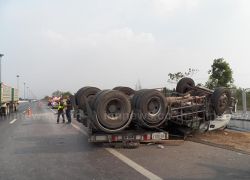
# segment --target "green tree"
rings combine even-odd
[[[63,92],[62,95],[63,98],[67,98],[67,97],[72,95],[72,93],[68,91],[67,92]]]
[[[215,59],[211,67],[211,68],[208,72],[209,76],[210,75],[208,80],[206,83],[206,87],[213,89],[213,88],[222,86],[225,87],[229,87],[233,86],[233,72],[231,68],[230,67],[229,63],[228,63],[222,58],[218,58],[220,59]]]
[[[62,96],[63,92],[58,90],[54,92],[53,91],[52,96],[54,96],[58,97]]]
[[[182,72],[173,73],[169,73],[168,76],[169,76],[169,80],[172,81],[177,82],[184,77],[191,77],[196,73],[198,72],[198,69],[195,69],[189,68],[187,72],[182,73]]]
[[[49,96],[46,96],[42,99],[47,100],[49,99]]]

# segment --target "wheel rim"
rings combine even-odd
[[[159,112],[161,109],[161,103],[159,99],[157,98],[152,98],[149,102],[147,108],[148,111],[151,116],[156,116]]]
[[[117,120],[118,118],[121,114],[123,112],[122,103],[121,101],[117,99],[114,99],[112,100],[107,103],[106,110],[106,114],[108,117],[109,118],[112,120]]]

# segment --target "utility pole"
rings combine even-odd
[[[23,99],[25,100],[25,90],[26,88],[25,87],[26,83],[24,81],[24,95]]]
[[[0,83],[2,83],[2,77],[1,74],[2,76],[1,64],[1,60],[4,55],[5,54],[0,54]]]

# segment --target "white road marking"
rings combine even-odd
[[[156,175],[143,167],[130,159],[125,156],[119,152],[114,149],[110,148],[105,148],[106,150],[116,157],[129,166],[147,178],[151,180],[162,180],[162,178]]]
[[[147,178],[151,180],[163,180],[162,178],[156,175],[143,167],[130,159],[124,155],[114,149],[110,148],[105,148],[105,150],[106,150],[120,160],[138,172]],[[73,123],[71,123],[72,127],[73,127],[80,132],[86,136],[89,134],[78,126]],[[57,113],[54,110],[50,109],[53,113]]]
[[[147,178],[151,180],[162,180],[162,178],[161,178],[148,170],[143,167],[130,159],[124,155],[114,149],[110,148],[105,148],[105,150],[106,150],[113,155],[126,164],[141,174]],[[88,135],[86,131],[82,130],[81,128],[76,125],[72,123],[72,126],[76,129],[82,133],[87,136]]]
[[[57,112],[50,108],[49,108],[55,115]]]
[[[14,119],[9,123],[12,124],[18,120],[16,119]]]
[[[76,129],[82,133],[87,136],[88,135],[86,131],[82,130],[81,128],[76,125],[72,123],[70,124]]]

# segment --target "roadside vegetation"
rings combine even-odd
[[[217,87],[226,87],[232,89],[232,93],[234,97],[236,97],[238,103],[237,104],[237,108],[238,110],[242,110],[242,93],[243,89],[242,87],[238,87],[234,85],[233,72],[232,68],[231,68],[229,63],[223,58],[217,58],[219,59],[214,59],[212,66],[211,64],[211,68],[208,72],[209,77],[207,81],[204,85],[206,87],[210,89],[213,89]],[[168,74],[169,78],[169,81],[176,82],[178,82],[181,78],[186,77],[191,77],[199,71],[198,69],[189,68],[187,72],[182,72],[170,73]],[[250,109],[250,92],[248,92],[246,98],[247,96],[247,109]],[[201,85],[203,84],[198,84]]]

